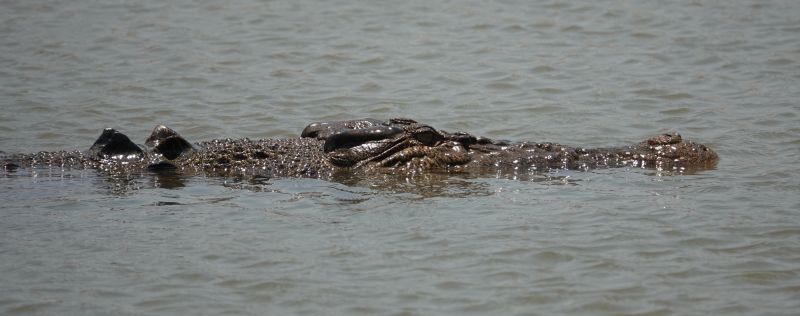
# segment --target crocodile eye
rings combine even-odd
[[[414,134],[414,138],[418,141],[427,146],[432,146],[440,139],[439,134],[432,130],[420,130],[422,131],[418,131]]]
[[[433,135],[429,132],[423,132],[415,135],[415,138],[419,141],[426,145],[430,143],[432,141],[433,137]]]

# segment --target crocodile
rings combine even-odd
[[[515,142],[485,138],[462,132],[451,133],[443,130],[438,130],[410,119],[394,119],[384,122],[373,119],[320,122],[310,124],[300,136],[326,140],[326,151],[331,162],[339,166],[366,166],[366,168],[396,172],[437,171],[479,173],[498,173],[545,172],[555,169],[567,169],[584,170],[599,168],[630,166],[663,170],[693,171],[713,169],[720,158],[714,151],[705,145],[684,139],[677,131],[671,131],[655,135],[635,144],[626,146],[591,148],[567,146],[551,142]],[[369,151],[364,149],[377,147],[376,143],[388,148]],[[400,144],[390,149],[386,144]],[[373,155],[365,155],[365,151]]]
[[[336,175],[355,173],[411,174],[425,172],[482,174],[541,173],[557,169],[583,170],[626,166],[690,172],[715,168],[719,156],[706,145],[683,139],[678,132],[663,133],[627,146],[592,148],[572,147],[550,142],[512,142],[476,136],[463,132],[449,132],[409,119],[391,119],[387,121],[371,119],[310,123],[297,138],[275,139],[216,139],[192,144],[171,128],[161,125],[156,126],[142,145],[137,145],[126,135],[112,128],[105,129],[88,151],[62,151],[7,155],[0,157],[6,173],[21,168],[43,168],[84,169],[91,168],[114,174],[122,174],[145,171],[230,176],[300,177],[329,179]]]

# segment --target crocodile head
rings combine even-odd
[[[450,165],[465,163],[469,161],[466,151],[458,141],[454,141],[449,134],[438,131],[432,127],[410,120],[394,119],[382,124],[364,128],[346,129],[340,129],[328,135],[325,139],[324,151],[332,164],[341,167],[365,168],[394,170],[400,168],[411,168],[424,169],[445,168]]]

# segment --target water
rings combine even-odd
[[[192,141],[223,137],[291,137],[311,121],[365,117],[411,117],[448,131],[462,130],[495,138],[596,146],[631,143],[670,127],[715,149],[722,158],[716,169],[690,175],[662,174],[654,170],[616,169],[584,172],[564,171],[514,178],[422,175],[407,179],[377,177],[329,182],[310,179],[273,179],[262,181],[196,177],[167,178],[145,173],[125,179],[107,179],[93,171],[25,170],[0,176],[0,313],[8,315],[364,314],[651,315],[715,314],[738,315],[794,315],[800,307],[800,181],[797,176],[800,148],[800,14],[800,1],[411,1],[407,2],[345,1],[295,1],[46,1],[2,2],[0,10],[0,151],[11,152],[87,148],[105,126],[119,128],[140,143],[155,124],[167,123]]]

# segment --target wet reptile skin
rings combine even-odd
[[[19,168],[53,168],[78,169],[91,168],[117,174],[169,170],[189,174],[203,174],[223,176],[253,176],[329,178],[336,174],[361,172],[393,173],[397,174],[427,172],[487,174],[520,173],[541,173],[556,169],[586,169],[630,166],[663,170],[694,171],[714,168],[718,159],[717,153],[704,145],[683,139],[677,132],[661,134],[632,145],[606,148],[591,148],[571,147],[553,143],[511,142],[497,141],[464,133],[450,133],[407,119],[395,119],[384,122],[370,119],[347,121],[311,123],[302,134],[309,137],[281,139],[220,139],[191,144],[175,132],[163,126],[157,126],[147,140],[147,147],[137,146],[121,133],[107,128],[89,151],[64,151],[6,155],[2,158],[5,172],[12,172]]]

